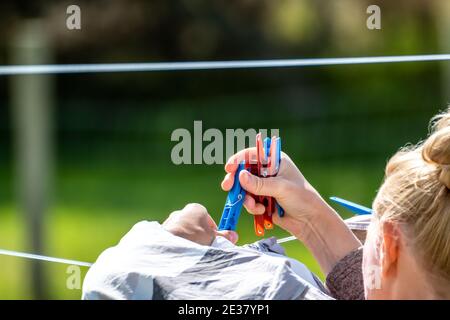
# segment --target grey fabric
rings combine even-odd
[[[83,299],[229,299],[234,300],[285,299],[333,299],[319,289],[311,272],[304,266],[276,252],[281,252],[275,240],[268,239],[245,247],[235,246],[222,237],[217,237],[212,246],[203,246],[173,235],[165,230],[156,222],[140,222],[121,241],[117,246],[106,250],[98,259],[86,276],[83,286]]]
[[[246,248],[253,249],[257,251],[265,253],[270,253],[268,252],[279,254],[285,256],[285,252],[284,248],[280,245],[278,243],[276,238],[275,237],[271,237],[269,238],[263,239],[253,243],[244,245],[241,247]]]

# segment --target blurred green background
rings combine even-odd
[[[400,146],[425,138],[429,119],[449,102],[450,63],[441,62],[367,65],[281,69],[70,75],[36,78],[47,85],[52,107],[47,109],[51,124],[48,172],[49,186],[42,217],[42,244],[36,245],[30,235],[30,220],[22,204],[17,132],[24,129],[17,125],[14,96],[28,95],[19,77],[0,77],[0,248],[31,251],[38,247],[41,253],[91,262],[105,249],[116,244],[132,225],[143,219],[163,221],[169,213],[191,202],[203,203],[218,223],[226,195],[219,187],[224,174],[222,165],[173,165],[170,156],[175,143],[169,139],[176,128],[185,128],[192,132],[194,119],[203,121],[203,129],[278,128],[283,141],[283,148],[293,159],[305,175],[325,198],[335,195],[369,206],[382,180],[385,162]],[[67,3],[63,1],[5,1],[0,3],[0,65],[8,65],[22,61],[14,42],[30,22],[43,28],[36,31],[38,39],[45,39],[46,63],[77,63],[218,60],[359,56],[450,53],[450,10],[448,1],[379,1],[345,0],[336,1],[298,0],[175,1],[151,0],[77,1],[82,13],[82,30],[67,30],[65,23]],[[33,298],[78,299],[82,291],[67,289],[67,266],[0,256],[0,299],[29,299]],[[290,242],[285,245],[288,254],[302,261],[323,278],[310,253],[299,243]],[[250,215],[242,214],[238,229],[241,244],[256,240]],[[368,30],[366,8],[370,3],[381,6],[382,30]],[[288,235],[277,229],[267,234],[281,237]],[[344,218],[350,214],[336,207]],[[34,271],[42,274],[39,282]],[[25,161],[33,163],[32,155]]]

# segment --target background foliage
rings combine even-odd
[[[94,261],[101,251],[117,242],[133,224],[143,219],[163,221],[168,214],[190,202],[203,203],[217,222],[220,217],[226,195],[219,186],[224,173],[221,165],[173,165],[169,159],[174,143],[170,141],[170,133],[177,128],[193,129],[193,120],[203,120],[203,128],[279,128],[284,150],[293,158],[305,175],[324,197],[337,195],[369,206],[382,180],[385,162],[399,147],[409,142],[416,142],[426,136],[428,119],[449,103],[449,63],[406,63],[373,65],[283,69],[75,75],[56,75],[54,123],[55,160],[52,201],[45,218],[45,254],[90,261]],[[10,45],[16,31],[26,19],[41,19],[47,28],[55,63],[76,63],[210,60],[395,55],[409,54],[448,53],[449,13],[443,1],[375,1],[382,8],[382,30],[371,31],[366,28],[366,7],[374,1],[351,0],[331,1],[304,0],[262,1],[257,0],[211,1],[116,0],[76,1],[82,11],[82,31],[69,31],[64,27],[68,2],[43,1],[8,1],[0,3],[0,64],[9,64],[11,60]],[[0,80],[0,248],[27,250],[26,218],[18,204],[15,189],[16,170],[9,94],[10,78],[3,76]],[[0,299],[33,298],[29,261],[0,255]],[[44,263],[47,287],[45,298],[80,298],[80,291],[66,289],[66,266]],[[320,275],[320,270],[306,249],[300,243],[287,243],[288,255],[298,258]],[[239,225],[240,243],[254,241],[251,217],[243,214]],[[285,236],[281,230],[275,230],[272,235]]]

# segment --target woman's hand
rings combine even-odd
[[[292,234],[299,236],[305,231],[304,224],[310,224],[317,219],[321,209],[329,209],[328,205],[324,201],[319,194],[308,182],[289,157],[284,153],[282,153],[280,168],[276,177],[260,178],[251,174],[247,171],[242,171],[239,176],[240,183],[245,190],[255,195],[273,196],[285,211],[285,216],[281,219],[277,215],[273,215],[273,222]],[[231,157],[225,166],[226,175],[222,183],[223,190],[228,191],[233,186],[235,173],[240,162],[246,159],[252,159],[256,157],[256,148],[250,148],[239,152]],[[244,205],[248,212],[255,215],[259,215],[263,214],[265,209],[263,205],[255,202],[254,198],[247,194],[244,201]]]
[[[187,205],[181,210],[172,212],[168,218],[164,221],[163,226],[166,230],[177,236],[179,236],[202,245],[211,245],[216,236],[223,236],[234,244],[238,241],[238,236],[236,232],[227,230],[221,231],[217,231],[217,226],[214,221],[208,213],[206,208],[199,204],[192,203]]]
[[[294,235],[310,249],[320,264],[324,272],[328,273],[338,261],[353,250],[358,248],[361,244],[339,216],[323,199],[320,195],[306,179],[288,156],[282,152],[279,173],[274,177],[262,178],[255,176],[244,170],[240,173],[239,178],[242,187],[247,191],[255,195],[271,196],[275,198],[279,204],[285,211],[285,215],[281,219],[276,213],[272,216],[273,222]],[[230,158],[225,166],[226,175],[222,183],[222,187],[226,192],[233,187],[235,173],[240,162],[256,158],[256,148],[248,148],[237,153]],[[243,204],[251,214],[258,215],[264,213],[264,206],[256,202],[251,196],[247,194]]]

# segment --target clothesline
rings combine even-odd
[[[53,64],[31,65],[6,65],[0,66],[0,76],[23,75],[54,74],[104,73],[125,72],[141,72],[205,70],[244,69],[269,68],[305,67],[320,66],[353,65],[362,64],[399,63],[411,62],[450,61],[450,54],[431,54],[429,55],[412,55],[390,56],[360,57],[324,58],[298,59],[247,60],[225,61],[156,62],[140,63],[111,63],[89,64]]]
[[[0,249],[0,255],[11,256],[34,260],[37,260],[50,262],[70,265],[74,265],[86,267],[91,267],[93,263],[86,262],[82,261],[68,259],[49,256],[29,253],[17,251],[10,250]],[[297,239],[292,236],[280,239],[276,242],[281,243],[291,241]]]

